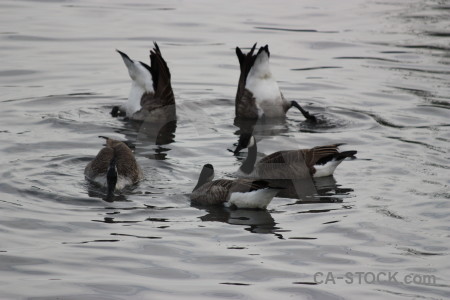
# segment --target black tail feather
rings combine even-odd
[[[336,160],[342,160],[348,157],[354,157],[355,154],[357,154],[357,151],[353,150],[349,151],[346,151],[338,153],[335,157]]]
[[[267,188],[272,189],[276,189],[278,190],[285,189],[284,187],[272,185],[269,181],[263,180],[253,180],[252,183],[250,190],[251,191]]]
[[[132,62],[132,61],[128,55],[121,51],[117,49],[115,50],[124,58],[131,62]]]
[[[270,58],[270,54],[269,50],[268,45],[266,45],[261,47],[260,48],[256,56],[257,56],[262,52],[264,51],[264,53],[265,51]]]
[[[326,155],[328,156],[323,157],[316,162],[317,165],[324,165],[330,161],[335,160],[343,160],[348,157],[354,157],[354,155],[358,152],[354,150],[350,150],[352,151],[346,151],[334,154]]]
[[[107,172],[106,176],[107,180],[107,199],[111,199],[114,195],[114,193],[116,186],[118,178],[117,169],[117,163],[115,155],[111,160]]]

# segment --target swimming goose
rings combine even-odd
[[[118,50],[116,50],[121,56],[127,68],[132,81],[131,89],[127,102],[121,106],[114,107],[111,113],[113,116],[124,115],[131,119],[140,121],[145,120],[153,120],[157,121],[164,120],[172,121],[176,119],[176,113],[175,100],[171,84],[171,75],[167,64],[163,58],[160,49],[155,41],[154,47],[150,52],[150,66],[142,62],[133,60],[126,54]]]
[[[270,187],[268,182],[261,180],[239,179],[233,180],[225,179],[213,180],[214,176],[214,167],[210,164],[205,164],[203,167],[197,184],[193,190],[190,197],[193,202],[203,205],[215,205],[234,206],[238,208],[254,208],[265,209],[280,189],[274,187]]]
[[[86,178],[107,188],[107,199],[113,196],[115,190],[120,190],[129,185],[135,184],[143,178],[143,174],[141,169],[137,163],[133,154],[129,147],[123,142],[101,136],[100,137],[106,139],[106,146],[100,150],[96,157],[85,167],[84,173]]]
[[[273,179],[295,179],[315,177],[323,177],[332,175],[337,166],[347,157],[352,157],[358,152],[353,150],[349,151],[339,152],[337,148],[343,144],[337,144],[315,147],[310,149],[306,149],[279,151],[271,154],[263,158],[256,164],[257,150],[256,141],[253,135],[246,133],[242,133],[239,139],[238,145],[234,153],[237,154],[241,149],[248,148],[248,155],[236,174],[241,177],[261,178],[266,180]]]
[[[296,101],[290,101],[286,100],[281,92],[277,83],[270,70],[269,59],[270,55],[268,45],[259,48],[258,54],[254,54],[256,42],[248,53],[244,54],[239,47],[236,47],[236,54],[238,58],[240,66],[240,75],[236,97],[235,106],[236,117],[241,118],[257,119],[263,116],[268,117],[281,117],[285,116],[287,111],[292,107],[299,109],[306,119],[312,122],[316,122],[316,118],[303,109]]]

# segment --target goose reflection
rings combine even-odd
[[[261,118],[256,120],[240,118],[236,117],[234,120],[234,125],[240,129],[234,134],[239,135],[245,133],[257,135],[258,137],[269,136],[277,136],[289,132],[289,128],[285,117],[273,118]]]
[[[177,127],[177,120],[161,121],[157,121],[149,119],[142,122],[136,121],[129,121],[129,128],[136,132],[136,139],[146,144],[155,145],[159,145],[157,146],[172,144],[175,140],[175,134]]]
[[[89,182],[86,183],[87,187],[87,193],[89,197],[94,198],[101,199],[106,202],[112,203],[113,202],[131,202],[131,201],[127,199],[126,195],[125,195],[121,193],[112,195],[113,196],[108,197],[102,189],[96,184]],[[123,192],[127,192],[127,191],[132,189],[132,187],[130,187],[123,190],[121,191]]]
[[[269,211],[265,210],[235,209],[219,206],[203,206],[195,204],[191,204],[191,206],[207,212],[208,213],[199,218],[204,222],[220,222],[227,223],[231,225],[235,225],[248,226],[244,229],[253,233],[268,234],[273,234],[283,240],[283,236],[277,232],[280,228],[276,227],[276,223]]]
[[[132,120],[128,120],[123,124],[125,124],[124,128],[115,129],[115,132],[125,136],[128,145],[134,149],[136,154],[146,157],[150,159],[162,160],[166,159],[167,153],[171,148],[167,146],[175,141],[175,132],[177,128],[177,120],[175,120],[164,122],[156,122],[152,120],[136,121]]]
[[[350,188],[344,188],[337,184],[336,179],[332,176],[327,176],[327,177],[299,179],[294,179],[268,180],[270,184],[282,188],[276,196],[280,198],[287,198],[296,200],[294,204],[323,203],[334,203],[341,202],[354,190]]]

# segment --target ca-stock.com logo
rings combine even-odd
[[[342,274],[338,274],[333,272],[317,272],[313,275],[313,279],[316,284],[335,284],[342,283],[351,285],[352,284],[372,284],[395,283],[400,283],[408,285],[422,285],[431,286],[436,285],[436,276],[427,274],[409,273],[405,274],[401,274],[398,272],[394,272],[390,271],[386,272],[380,271],[382,272],[347,272]]]

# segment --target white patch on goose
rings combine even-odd
[[[116,185],[116,189],[119,190],[123,189],[124,188],[133,184],[132,180],[130,178],[123,176],[118,176],[118,179]]]
[[[278,193],[279,190],[266,188],[267,189],[261,189],[249,192],[236,192],[231,194],[228,201],[228,205],[234,205],[239,208],[254,208],[265,209],[272,200],[274,196]]]
[[[135,61],[131,61],[125,58],[122,58],[128,70],[129,75],[132,80],[131,90],[128,98],[128,102],[122,105],[122,110],[126,111],[127,116],[130,116],[136,112],[141,109],[140,101],[144,92],[153,92],[153,85],[152,77],[149,71],[139,62]]]
[[[264,110],[257,104],[256,103],[257,110],[258,118],[262,118],[264,115]]]
[[[265,115],[269,117],[284,116],[285,113],[283,107],[284,99],[282,96],[277,83],[270,70],[269,58],[266,52],[261,52],[258,56],[247,77],[246,82],[246,88],[252,93],[256,100],[256,104],[263,110]]]
[[[88,179],[100,185],[101,186],[106,187],[107,185],[106,174],[101,174],[103,175],[98,175],[94,177],[88,177]]]
[[[121,110],[126,112],[126,115],[130,117],[135,113],[141,109],[141,104],[140,104],[143,93],[144,94],[145,90],[139,85],[134,81],[133,80],[131,87],[128,99],[128,101],[121,106]]]
[[[127,186],[132,185],[133,183],[131,179],[127,177],[123,176],[118,176],[118,179],[116,185],[116,190],[121,190]],[[103,187],[106,187],[107,185],[107,181],[106,174],[101,174],[103,175],[99,175],[93,178],[88,178]]]
[[[323,177],[332,175],[337,167],[343,160],[336,160],[334,159],[330,161],[323,165],[314,165],[314,167],[316,171],[313,175],[313,177]]]
[[[255,144],[255,140],[254,136],[251,136],[248,143],[247,148],[253,147]]]

